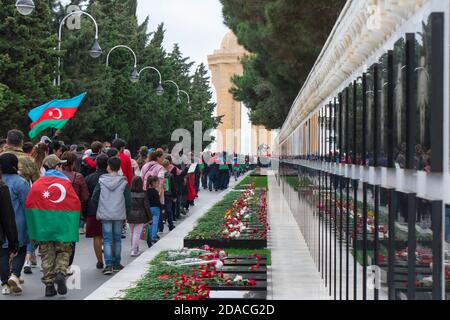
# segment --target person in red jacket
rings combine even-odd
[[[121,168],[123,175],[127,180],[130,188],[131,188],[132,184],[133,172],[131,160],[131,158],[124,153],[126,145],[126,142],[122,139],[115,139],[112,144],[112,148],[116,148],[119,152],[119,156],[121,164]]]

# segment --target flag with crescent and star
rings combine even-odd
[[[32,122],[30,128],[29,136],[32,140],[41,132],[49,128],[62,129],[70,119],[74,117],[77,111],[79,106],[87,93],[83,93],[73,98],[62,100],[53,100],[43,105],[33,109],[28,114],[28,115]]]
[[[77,194],[73,188],[70,180],[61,173],[54,171],[54,174],[47,175],[42,177],[33,184],[25,203],[27,226],[30,240],[42,242],[79,242],[79,227],[81,204]]]

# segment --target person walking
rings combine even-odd
[[[150,205],[146,194],[144,191],[142,178],[139,176],[134,176],[132,183],[131,193],[132,203],[132,208],[128,221],[130,227],[131,237],[131,256],[135,257],[139,256],[139,246],[140,234],[144,226],[151,221],[151,216]]]
[[[128,185],[131,189],[131,185],[133,176],[133,168],[131,158],[131,154],[126,152],[126,142],[122,139],[115,139],[112,144],[112,149],[117,149],[119,152],[118,158],[119,157],[121,162],[121,166],[119,174],[124,176],[128,183]],[[121,238],[125,240],[127,233],[127,225],[125,219],[122,227]]]
[[[124,154],[130,158],[132,166],[132,173],[133,177],[136,176],[140,176],[141,173],[140,170],[139,166],[136,160],[132,158],[132,156],[130,150],[126,149],[124,150]]]
[[[143,179],[144,185],[144,191],[148,185],[148,181],[149,177],[157,177],[160,181],[158,190],[160,197],[160,202],[162,205],[160,218],[162,222],[164,212],[163,211],[165,201],[164,200],[164,195],[165,177],[164,179],[165,170],[162,164],[165,159],[164,155],[162,150],[157,149],[152,152],[149,157],[149,161],[142,169],[141,175]]]
[[[43,162],[45,158],[49,155],[49,149],[48,144],[44,142],[41,142],[35,145],[31,153],[31,156],[34,160],[39,170],[40,176],[44,176],[46,171],[43,166]],[[24,270],[23,270],[25,274],[32,274],[32,268],[37,267],[37,261],[35,252],[36,250],[36,246],[30,242],[27,247],[27,252],[25,260]]]
[[[108,156],[105,154],[101,154],[96,157],[96,172],[91,174],[86,177],[86,182],[88,189],[89,193],[89,197],[85,213],[86,215],[86,238],[93,238],[93,246],[95,254],[97,260],[96,269],[102,269],[104,268],[102,247],[103,243],[102,232],[102,226],[101,221],[97,220],[96,215],[97,209],[93,203],[92,198],[95,189],[98,184],[100,177],[106,174],[108,174],[107,170],[108,162]]]
[[[200,168],[202,171],[201,181],[203,189],[206,190],[208,189],[208,179],[210,168],[208,165],[207,160],[211,158],[211,155],[208,153],[204,153],[202,156],[202,160],[200,166]]]
[[[66,278],[68,273],[70,259],[73,249],[73,243],[79,241],[79,225],[81,210],[81,203],[78,196],[72,186],[71,182],[62,172],[62,166],[66,161],[61,160],[55,155],[49,155],[43,160],[43,165],[46,170],[46,174],[33,184],[25,203],[26,217],[30,240],[38,244],[41,256],[43,277],[41,279],[45,286],[45,295],[50,298],[58,294],[63,295],[67,294]]]
[[[41,177],[45,174],[45,170],[43,167],[43,160],[47,157],[49,153],[49,149],[47,144],[42,142],[41,142],[34,146],[34,147],[31,153],[31,156],[34,160],[39,170],[40,174]]]
[[[24,264],[28,239],[27,228],[25,220],[24,203],[30,187],[26,181],[18,175],[18,158],[13,154],[6,153],[0,156],[0,270],[2,289],[2,294],[7,295],[11,293],[16,294],[22,294],[22,288],[20,282],[21,271]]]
[[[105,267],[103,271],[103,275],[110,275],[114,272],[120,271],[124,268],[121,264],[122,228],[125,221],[130,214],[131,210],[131,192],[126,179],[124,176],[118,175],[121,168],[121,160],[117,157],[108,158],[108,164],[107,168],[108,174],[101,176],[92,196],[92,200],[97,209],[96,218],[102,222],[102,229],[104,252]]]
[[[181,187],[179,182],[180,180],[180,176],[182,179],[182,171],[177,167],[173,165],[172,158],[171,156],[167,156],[165,159],[169,161],[168,172],[170,172],[171,176],[170,186],[170,190],[172,198],[172,205],[173,221],[177,221],[180,217],[180,211],[179,192],[179,188]]]
[[[162,164],[165,170],[164,177],[164,209],[167,217],[168,227],[171,232],[175,227],[174,223],[173,208],[173,202],[175,198],[174,197],[176,191],[174,189],[174,177],[170,171],[171,167],[171,162],[167,159],[165,159]],[[160,220],[159,225],[159,231],[162,232],[164,231],[164,226]]]
[[[92,164],[101,153],[103,148],[103,144],[102,143],[98,141],[94,141],[91,145],[91,147],[90,152],[88,156],[83,156],[82,159],[81,167],[80,172],[84,177],[86,177],[91,174],[96,172],[96,168]],[[86,154],[86,152],[83,153]]]
[[[62,167],[64,175],[70,180],[74,189],[78,196],[81,203],[82,209],[85,208],[86,203],[89,198],[89,192],[84,178],[82,174],[74,171],[75,164],[77,157],[75,153],[70,151],[66,151],[61,157],[61,160],[65,161]],[[83,215],[81,215],[79,225],[79,232],[81,235],[85,234],[84,225],[85,223]],[[76,245],[77,244],[73,243],[73,248],[72,253],[69,264],[71,266],[73,262],[75,254]]]
[[[147,162],[148,155],[149,151],[148,147],[144,146],[143,146],[139,149],[137,162],[139,169],[139,171],[140,173],[143,167]]]
[[[165,171],[162,164],[165,159],[162,151],[155,150],[151,153],[149,157],[149,161],[144,165],[141,171],[141,177],[143,178],[144,188],[145,191],[148,184],[147,180],[149,177],[154,176],[159,178],[161,190],[159,190],[160,194],[161,203],[164,203],[163,197],[164,197],[163,193],[164,175]]]
[[[210,193],[211,191],[212,193],[213,187],[215,191],[218,191],[219,187],[219,179],[218,175],[219,171],[219,160],[216,154],[212,154],[212,156],[209,160],[208,165],[209,170],[208,175],[208,186]]]
[[[188,189],[187,198],[187,206],[194,206],[194,202],[197,196],[196,183],[196,174],[198,167],[199,166],[195,163],[191,163],[189,169],[191,169],[191,167],[196,167],[192,170],[192,174],[188,172],[187,177],[187,191]]]
[[[157,234],[159,221],[161,214],[162,205],[160,201],[160,180],[156,176],[152,176],[148,178],[146,192],[149,203],[152,216],[152,222],[151,237],[149,237],[147,242],[149,247],[158,241]]]
[[[131,157],[125,153],[126,143],[124,140],[120,139],[115,139],[112,144],[112,148],[116,148],[119,152],[119,156],[121,164],[121,170],[123,175],[127,180],[129,187],[131,187],[132,180],[133,176],[133,169],[131,159]]]
[[[76,157],[76,161],[75,161],[73,170],[77,172],[81,173],[82,164],[83,160],[84,152],[86,151],[86,147],[84,144],[80,144],[75,146],[75,151],[72,151],[75,153]]]
[[[40,178],[40,174],[39,169],[32,157],[27,154],[23,152],[24,135],[22,131],[13,129],[9,131],[7,135],[7,142],[6,146],[4,146],[2,154],[5,153],[11,153],[17,156],[19,160],[19,168],[18,172],[27,182],[32,183],[36,181]]]

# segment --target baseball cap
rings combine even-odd
[[[67,160],[60,160],[57,156],[53,154],[46,157],[43,161],[43,166],[44,166],[50,169],[54,169],[55,168],[59,165],[67,163]]]
[[[43,136],[40,141],[40,142],[45,143],[51,143],[51,139],[49,137],[45,136]]]

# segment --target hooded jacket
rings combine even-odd
[[[100,177],[99,182],[94,191],[92,198],[93,203],[97,208],[97,215],[96,213],[97,220],[115,221],[122,220],[126,220],[131,211],[131,193],[126,178],[116,174],[108,174]]]

